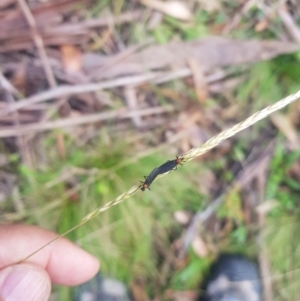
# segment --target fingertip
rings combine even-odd
[[[27,263],[31,263],[39,266],[47,271],[53,283],[64,285],[77,285],[87,281],[93,277],[98,272],[100,265],[99,260],[95,257],[82,249],[64,237],[47,246],[31,257],[28,258]],[[16,225],[12,226],[0,226],[0,269],[14,264],[55,238],[57,234],[34,226],[22,225]]]
[[[22,300],[32,301],[37,300],[47,300],[50,295],[51,289],[51,285],[50,278],[46,271],[37,265],[29,264],[18,264],[13,266],[7,267],[0,271],[0,297],[2,301],[9,300],[13,301]]]
[[[47,270],[51,276],[52,281],[58,284],[62,284],[71,286],[80,284],[89,280],[96,275],[100,267],[100,263],[98,259],[75,244],[71,242],[66,239],[62,239],[55,245],[51,253],[47,266]]]

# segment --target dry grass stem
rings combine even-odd
[[[52,88],[56,87],[56,83],[54,75],[48,58],[45,49],[43,40],[37,29],[36,22],[25,0],[18,0],[19,5],[31,29],[34,41],[39,53],[39,55],[43,64],[43,65],[47,80],[51,88]]]
[[[118,25],[120,24],[134,22],[142,18],[143,14],[144,14],[143,10],[137,10],[132,11],[123,13],[118,16],[108,16],[99,18],[91,19],[76,23],[69,23],[60,25],[56,27],[50,28],[46,28],[45,33],[49,34],[66,33],[81,31],[94,28],[101,27],[108,27],[114,25]]]
[[[6,78],[3,74],[0,68],[0,84],[2,87],[4,89],[8,91],[12,94],[17,97],[21,94],[20,93]]]
[[[10,106],[6,109],[0,111],[0,115],[5,115],[11,112],[31,106],[31,105],[49,100],[64,96],[79,94],[97,91],[105,89],[123,86],[132,85],[136,85],[141,84],[147,81],[158,77],[158,73],[150,73],[145,75],[124,77],[108,81],[97,83],[77,85],[75,86],[60,86],[52,89],[27,98],[19,102],[12,106]]]
[[[281,109],[300,98],[300,90],[293,94],[292,94],[285,98],[279,101],[274,104],[269,106],[262,110],[257,112],[245,120],[224,131],[213,137],[206,142],[198,148],[194,148],[182,155],[185,161],[185,162],[193,160],[194,158],[203,154],[220,144],[223,141],[233,136],[239,132],[249,127],[259,121],[265,118],[274,112]]]
[[[285,6],[281,6],[278,10],[278,14],[287,30],[294,40],[295,42],[300,43],[300,30],[298,26],[293,18]]]
[[[300,98],[300,90],[279,101],[274,104],[269,106],[262,110],[257,112],[245,120],[222,132],[210,139],[199,147],[198,148],[194,148],[182,155],[183,163],[190,161],[199,156],[207,152],[211,149],[215,147],[223,141],[233,136],[239,132],[247,128],[276,111],[281,109]],[[122,194],[115,199],[109,202],[103,206],[97,208],[92,212],[85,216],[80,223],[75,226],[64,233],[60,235],[20,261],[21,262],[25,261],[32,256],[48,245],[71,232],[82,225],[89,221],[101,213],[109,209],[114,206],[123,202],[134,194],[139,190],[139,186],[134,186],[126,192]],[[156,178],[157,179],[167,174],[163,174]]]
[[[173,111],[176,109],[170,105],[161,106],[132,111],[127,109],[123,109],[112,111],[107,112],[84,115],[79,117],[71,118],[60,119],[55,121],[45,121],[41,123],[37,123],[17,126],[5,128],[0,128],[0,137],[13,137],[45,131],[60,128],[75,126],[92,123],[108,120],[116,118],[116,119],[137,118],[135,117],[146,116],[156,114],[160,114]]]
[[[137,85],[142,84],[149,81],[155,84],[159,84],[170,81],[176,79],[187,77],[191,75],[191,70],[188,68],[182,68],[176,71],[166,72],[154,72],[135,76],[123,77],[107,81],[97,83],[77,85],[75,86],[60,86],[50,90],[34,95],[22,100],[7,108],[0,110],[0,116],[13,112],[17,110],[27,108],[35,104],[50,100],[56,98],[84,93],[93,92],[101,90],[106,89],[123,86],[133,86]],[[218,71],[214,73],[206,76],[205,79],[208,84],[222,79],[231,74],[226,72]]]
[[[14,95],[19,95],[19,93],[14,87],[6,78],[0,70],[0,87],[1,87],[5,90],[4,97],[9,105],[11,105],[15,104],[15,100]],[[17,139],[17,143],[22,160],[23,162],[27,161],[25,159],[27,156],[27,149],[24,142],[24,137],[18,137]],[[18,127],[20,126],[20,117],[18,112],[17,111],[12,114],[12,116],[14,125]]]

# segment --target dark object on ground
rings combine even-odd
[[[198,301],[262,301],[261,292],[261,285],[256,264],[244,257],[239,255],[223,254],[218,259],[211,268],[210,274],[207,281],[204,283],[202,288],[205,293],[201,293],[201,296]]]

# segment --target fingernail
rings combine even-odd
[[[3,283],[1,290],[1,295],[4,301],[18,301],[22,300],[33,301],[38,301],[45,300],[48,296],[48,283],[41,274],[36,271],[32,269],[20,268],[15,268],[9,273]]]

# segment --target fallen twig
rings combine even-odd
[[[51,27],[45,28],[45,33],[54,34],[59,33],[63,33],[68,34],[74,31],[80,30],[81,31],[85,29],[91,29],[93,28],[106,26],[122,24],[123,23],[135,21],[139,19],[143,16],[143,10],[137,10],[130,12],[126,12],[117,16],[111,16],[103,17],[96,19],[88,19],[88,20],[76,23],[62,25],[52,28]]]
[[[105,112],[85,115],[80,117],[72,118],[67,118],[54,121],[46,121],[42,123],[37,123],[26,125],[12,127],[6,128],[0,128],[0,137],[14,137],[32,133],[45,131],[57,128],[75,126],[102,121],[114,118],[123,119],[130,118],[134,118],[140,116],[145,116],[155,114],[159,114],[176,110],[174,107],[169,105],[170,106],[157,107],[149,108],[136,111],[130,111],[123,109],[118,110],[109,112]]]
[[[20,6],[27,21],[31,29],[34,41],[37,48],[40,56],[43,63],[44,70],[49,84],[52,88],[56,87],[56,83],[55,78],[48,59],[44,45],[43,39],[42,38],[37,29],[36,22],[25,0],[18,0],[19,6]]]
[[[183,68],[178,70],[169,72],[156,72],[140,75],[128,77],[123,77],[108,81],[97,83],[77,85],[75,86],[60,86],[50,90],[34,95],[24,99],[17,103],[4,109],[0,109],[0,116],[13,112],[20,109],[28,108],[34,104],[42,102],[59,97],[78,94],[97,91],[105,89],[117,87],[122,86],[132,86],[140,84],[149,81],[156,84],[160,84],[174,79],[187,77],[191,75],[191,70],[188,68]],[[205,77],[207,83],[211,83],[222,79],[231,74],[226,72],[218,71]]]
[[[20,93],[6,78],[3,74],[1,70],[0,71],[0,86],[1,86],[6,90],[8,91],[15,96],[19,96],[20,94]]]
[[[104,89],[122,86],[131,85],[136,85],[152,79],[158,76],[158,74],[151,73],[145,75],[119,78],[109,81],[97,83],[77,85],[75,86],[60,86],[52,89],[27,98],[15,104],[10,106],[6,109],[0,111],[0,115],[7,114],[14,111],[28,107],[34,104],[52,99],[59,97],[84,93],[96,91]]]
[[[278,10],[278,14],[287,30],[294,40],[296,42],[299,44],[300,44],[300,30],[298,26],[295,21],[289,13],[285,7],[280,7]]]
[[[14,95],[19,94],[19,93],[0,71],[0,87],[2,87],[3,88],[5,92],[5,96],[7,103],[11,105],[15,103]],[[23,137],[18,137],[17,139],[17,143],[23,162],[29,163],[29,160],[27,160],[28,156],[27,157],[28,154],[24,141]],[[20,117],[18,112],[17,111],[12,114],[12,121],[15,126],[19,127],[20,125]]]

